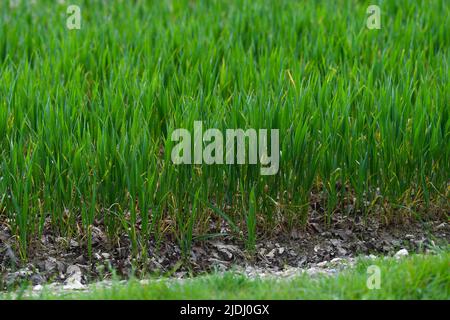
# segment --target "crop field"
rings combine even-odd
[[[0,224],[9,231],[11,248],[22,263],[27,262],[45,233],[76,241],[89,258],[93,258],[93,233],[99,228],[104,230],[106,241],[114,248],[125,237],[130,244],[131,255],[142,260],[147,259],[149,242],[161,244],[170,239],[178,245],[183,256],[188,258],[194,243],[226,235],[241,242],[250,256],[255,252],[259,239],[269,237],[276,229],[288,233],[306,228],[311,215],[319,215],[324,225],[331,225],[337,216],[376,219],[386,224],[405,220],[447,219],[450,211],[450,34],[449,30],[450,2],[446,0],[381,1],[381,29],[370,29],[366,26],[368,1],[262,1],[200,1],[184,0],[144,1],[134,0],[4,1],[0,5]],[[262,163],[175,164],[171,158],[176,143],[171,136],[179,127],[191,131],[199,120],[205,129],[279,130],[279,150],[272,149],[280,160],[275,174],[261,175]],[[81,7],[81,28],[70,29],[66,26],[70,4]],[[247,142],[244,150],[248,156],[253,145]]]

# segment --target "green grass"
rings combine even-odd
[[[34,298],[43,299],[187,299],[446,299],[450,299],[450,255],[447,251],[436,256],[413,256],[399,262],[394,259],[360,260],[355,268],[343,272],[336,276],[317,276],[312,278],[306,275],[296,277],[288,280],[284,279],[249,279],[242,275],[230,273],[200,277],[180,282],[164,280],[159,282],[153,281],[145,285],[133,280],[125,285],[116,284],[110,289],[94,289],[88,293],[68,293],[61,295],[46,291]],[[380,267],[380,289],[368,289],[366,284],[368,276],[367,269],[370,265],[376,265]],[[23,294],[21,298],[27,297]]]
[[[256,231],[271,231],[278,223],[296,227],[306,222],[311,191],[322,196],[327,221],[335,213],[421,216],[425,212],[449,212],[450,153],[449,82],[450,36],[448,29],[450,5],[447,0],[381,1],[382,30],[368,30],[365,25],[367,1],[187,1],[70,1],[82,8],[82,30],[66,30],[66,7],[49,0],[39,0],[34,6],[25,1],[17,8],[10,8],[8,0],[0,3],[0,220],[9,225],[17,241],[21,257],[25,260],[31,243],[43,232],[47,220],[56,234],[77,238],[90,250],[91,228],[96,221],[105,227],[111,242],[125,232],[133,244],[133,252],[145,251],[147,240],[169,235],[176,237],[186,252],[192,240],[208,232],[211,217],[227,220],[238,237],[245,236],[249,248],[254,246]],[[279,173],[274,176],[261,176],[258,165],[173,165],[170,160],[170,133],[176,128],[192,129],[195,120],[202,120],[205,128],[275,128],[280,130],[281,159]]]

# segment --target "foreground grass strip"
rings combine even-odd
[[[355,268],[347,270],[335,276],[318,275],[313,277],[302,275],[287,279],[250,279],[242,275],[230,273],[200,277],[184,281],[165,280],[161,281],[152,281],[144,286],[135,280],[131,280],[127,285],[115,285],[108,289],[94,289],[87,293],[70,293],[58,296],[49,292],[44,292],[37,298],[42,299],[450,299],[450,252],[445,252],[438,255],[429,256],[417,255],[397,260],[393,258],[359,261]],[[368,267],[374,265],[379,267],[381,276],[380,289],[368,289],[367,280],[370,275],[367,271]]]

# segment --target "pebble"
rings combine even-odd
[[[109,259],[110,258],[110,254],[108,253],[103,253],[101,254],[104,259]]]
[[[43,288],[43,286],[39,284],[37,285],[35,285],[32,290],[35,291],[41,291]]]
[[[408,256],[409,254],[407,250],[406,249],[402,249],[398,251],[394,256],[395,258],[399,259],[405,256]]]
[[[328,261],[324,261],[317,263],[317,267],[325,267],[328,263]]]

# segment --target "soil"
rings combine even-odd
[[[251,255],[245,248],[245,243],[227,235],[227,227],[221,226],[222,236],[201,241],[195,241],[187,261],[183,257],[180,248],[174,239],[166,238],[161,240],[158,247],[154,241],[149,241],[146,259],[132,257],[130,241],[124,236],[115,245],[108,244],[105,234],[100,227],[93,227],[93,250],[92,259],[88,258],[86,248],[75,240],[54,236],[51,230],[47,230],[31,252],[27,263],[21,263],[14,249],[12,238],[6,226],[0,224],[0,268],[1,274],[0,285],[5,289],[27,280],[34,286],[50,282],[65,284],[77,272],[77,284],[83,284],[110,279],[113,273],[125,279],[132,275],[143,277],[153,274],[180,278],[212,271],[224,271],[236,268],[275,272],[297,268],[304,269],[322,264],[326,261],[346,260],[362,255],[390,255],[403,248],[411,252],[422,253],[439,246],[448,246],[450,238],[450,225],[445,218],[423,221],[401,221],[386,225],[376,218],[334,216],[330,224],[323,223],[323,215],[318,214],[312,216],[305,228],[288,231],[275,231],[269,236],[260,235],[255,252]]]

